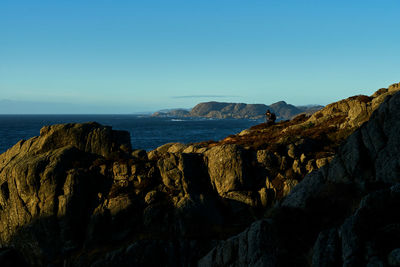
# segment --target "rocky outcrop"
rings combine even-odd
[[[400,92],[387,97],[379,108],[363,126],[354,132],[340,148],[334,159],[330,163],[306,176],[268,217],[269,226],[261,230],[255,238],[244,239],[240,247],[247,248],[260,243],[259,239],[268,239],[267,243],[256,247],[252,254],[257,255],[256,260],[269,259],[257,264],[261,266],[269,266],[269,262],[274,262],[274,266],[385,266],[397,266],[397,258],[400,218],[397,211],[400,200],[399,188],[400,182],[400,163],[398,156],[400,145],[399,133],[400,129]],[[220,243],[201,260],[199,264],[207,263],[211,266],[238,266],[247,260],[246,256],[239,253],[230,256],[228,264],[223,256],[233,249],[237,241],[237,237]],[[239,238],[264,221],[258,221],[238,236]],[[296,228],[296,233],[292,233],[292,228]]]
[[[97,194],[102,191],[105,185],[103,176],[95,170],[94,161],[100,158],[121,157],[129,155],[130,149],[130,138],[126,132],[112,131],[110,127],[105,127],[95,123],[75,124],[58,125],[42,128],[40,137],[20,142],[0,156],[0,242],[2,247],[11,246],[30,253],[24,254],[30,263],[40,265],[44,263],[41,259],[55,260],[61,252],[66,253],[79,247],[86,229],[84,225],[88,220],[92,209],[94,209],[97,201]]]
[[[335,118],[337,118],[336,124],[338,124],[340,129],[351,128],[357,128],[361,126],[381,104],[385,100],[388,95],[392,95],[400,89],[397,84],[393,84],[387,89],[383,88],[379,90],[371,96],[360,95],[351,97],[331,104],[313,114],[309,120],[304,123],[322,124]],[[301,127],[305,125],[299,125],[296,127]]]
[[[209,102],[199,103],[189,111],[180,109],[165,111],[160,111],[153,114],[153,116],[170,117],[198,117],[224,119],[264,119],[266,110],[269,109],[276,114],[279,120],[288,120],[301,113],[311,114],[323,107],[321,106],[301,106],[297,107],[289,104],[283,101],[278,102],[270,105],[258,104],[232,103],[217,102]]]
[[[34,154],[40,154],[61,148],[67,146],[71,146],[86,152],[100,155],[106,157],[119,156],[124,153],[129,153],[131,148],[129,133],[122,131],[112,131],[111,127],[102,126],[97,123],[88,123],[84,124],[67,124],[48,126],[43,127],[40,132],[40,138],[33,138],[26,141],[22,140],[17,144],[0,156],[0,162],[1,166],[7,165],[7,160],[22,156]]]
[[[17,259],[32,266],[194,266],[198,264],[202,266],[326,266],[372,264],[397,264],[399,247],[397,243],[399,219],[396,210],[399,200],[398,188],[400,163],[397,159],[400,145],[399,132],[400,96],[395,85],[387,89],[379,90],[365,102],[352,98],[340,104],[334,104],[321,111],[327,119],[304,115],[272,126],[258,125],[242,135],[231,136],[222,141],[191,144],[170,143],[152,151],[132,150],[128,133],[115,130],[95,123],[55,125],[42,128],[40,136],[18,143],[0,156],[0,263],[4,264]],[[339,112],[333,112],[332,107],[346,107]],[[380,101],[381,105],[373,112],[373,106]]]

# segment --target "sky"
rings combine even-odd
[[[147,112],[170,108],[189,108],[200,102],[210,101],[256,103],[270,104],[282,100],[295,105],[320,104],[324,105],[357,94],[369,95],[378,89],[400,81],[400,1],[370,0],[354,1],[216,0],[186,1],[166,0],[158,1],[86,0],[52,1],[38,0],[0,0],[0,113],[124,113]]]

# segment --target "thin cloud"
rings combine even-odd
[[[233,97],[237,97],[239,96],[229,95],[184,95],[180,96],[173,96],[172,98],[178,99],[185,98],[224,98]]]

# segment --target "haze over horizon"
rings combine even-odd
[[[149,112],[171,108],[190,108],[200,102],[213,101],[270,104],[282,100],[295,105],[321,104],[325,105],[352,95],[363,94],[369,95],[378,89],[400,81],[400,51],[397,46],[400,42],[398,13],[400,1],[293,1],[240,1],[236,0],[200,1],[81,1],[57,2],[45,0],[33,1],[17,1],[5,0],[0,2],[0,106],[0,114],[12,113],[19,102],[23,113],[122,113]],[[6,103],[13,103],[8,109]]]

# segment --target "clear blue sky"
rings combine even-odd
[[[400,1],[369,1],[266,1],[243,0],[159,1],[118,1],[104,0],[88,1],[0,0],[0,99],[29,102],[73,103],[85,107],[78,112],[98,113],[127,113],[177,107],[191,107],[200,102],[213,100],[220,101],[270,104],[282,100],[296,105],[311,104],[326,104],[356,94],[370,94],[375,90],[400,80]],[[50,107],[47,113],[53,113]]]

